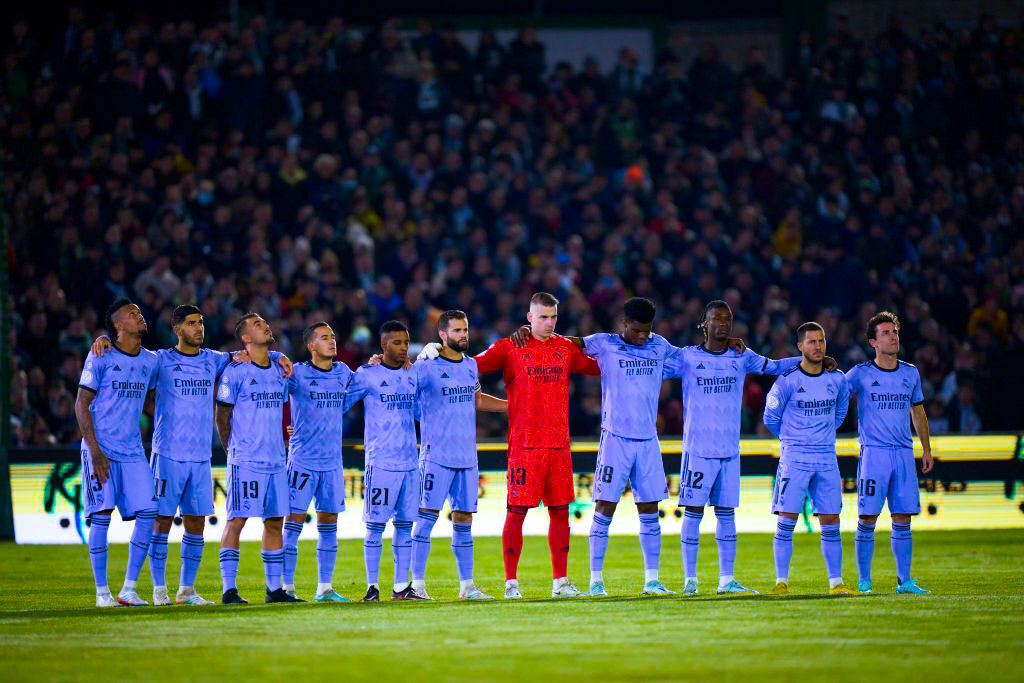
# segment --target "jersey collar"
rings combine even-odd
[[[645,348],[651,344],[654,338],[653,333],[642,345],[635,345],[625,340],[622,334],[618,332],[617,336],[622,344],[631,347],[641,349]]]
[[[819,377],[825,373],[824,367],[823,366],[821,372],[814,374],[807,372],[799,363],[796,367],[806,376],[814,378]]]
[[[870,361],[873,367],[883,372],[887,372],[891,373],[899,371],[899,362],[897,362],[897,366],[892,369],[887,369],[882,367],[878,365],[874,359]]]
[[[117,347],[116,343],[112,342],[111,349],[119,353],[128,357],[138,357],[141,353],[142,349],[141,345],[138,352],[134,354],[127,353],[127,352]]]
[[[701,343],[698,348],[706,353],[713,355],[720,356],[725,354],[729,350],[728,346],[721,351],[712,351],[706,348],[705,343]]]
[[[334,362],[332,362],[331,368],[323,369],[317,366],[311,361],[308,362],[308,366],[320,372],[327,373],[331,372],[334,368]]]
[[[197,357],[201,354],[201,350],[193,354],[184,353],[179,350],[175,347],[171,347],[170,350],[172,352],[182,356],[192,358]]]
[[[465,358],[465,354],[463,354],[461,358],[457,360],[450,359],[443,356],[439,354],[436,359],[455,364],[462,363]]]

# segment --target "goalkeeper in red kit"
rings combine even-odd
[[[574,597],[580,594],[567,577],[567,565],[570,542],[568,507],[575,499],[575,494],[568,424],[569,378],[572,373],[599,376],[600,370],[595,360],[583,354],[573,342],[555,334],[558,300],[550,294],[541,292],[532,296],[528,316],[531,332],[523,348],[518,348],[508,339],[501,339],[475,358],[480,374],[503,371],[508,399],[509,434],[508,438],[507,513],[502,536],[506,584],[505,599],[521,599],[517,576],[517,569],[523,545],[522,527],[528,510],[543,502],[549,513],[548,541],[551,554],[554,597]]]
[[[559,301],[549,293],[533,294],[528,315],[530,334],[520,348],[511,339],[502,339],[474,358],[480,375],[503,370],[508,400],[509,429],[507,481],[507,512],[502,536],[506,582],[505,599],[522,598],[517,579],[517,569],[523,545],[522,527],[528,510],[543,502],[549,511],[548,541],[551,554],[554,597],[574,597],[581,594],[567,578],[567,565],[570,542],[568,507],[575,499],[568,424],[569,375],[573,373],[600,376],[599,366],[570,340],[554,334]],[[420,356],[432,357],[438,350],[428,344]]]

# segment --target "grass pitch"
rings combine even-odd
[[[435,539],[427,581],[433,603],[264,605],[260,556],[255,544],[243,544],[239,592],[253,603],[249,607],[96,609],[85,547],[0,545],[0,648],[5,680],[251,680],[255,679],[416,681],[505,679],[617,681],[700,680],[889,680],[1023,680],[1024,669],[1024,531],[923,532],[915,534],[915,575],[932,596],[893,595],[895,577],[887,534],[876,534],[875,595],[829,598],[817,534],[797,533],[790,597],[715,596],[717,553],[712,535],[701,536],[700,597],[641,598],[642,568],[637,538],[612,536],[604,575],[611,598],[552,601],[546,539],[527,537],[520,574],[525,600],[518,602],[458,603],[453,561],[447,539]],[[773,576],[770,535],[740,535],[736,576],[750,588],[769,590]],[[345,596],[358,601],[364,590],[360,542],[342,541],[334,586]],[[477,584],[499,599],[503,586],[499,538],[476,539]],[[678,535],[665,533],[661,576],[673,591],[682,589]],[[207,545],[197,588],[205,597],[220,598],[216,543]],[[298,590],[309,599],[315,585],[314,543],[300,545]],[[586,590],[587,538],[574,537],[569,575]],[[112,590],[120,586],[128,546],[113,546],[109,563]],[[844,534],[844,577],[856,584],[852,534]],[[177,583],[178,547],[170,545],[168,574],[172,595]],[[386,547],[382,565],[382,591],[387,596],[392,564]],[[151,591],[146,567],[138,591],[147,600]]]

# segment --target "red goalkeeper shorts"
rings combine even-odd
[[[571,504],[576,499],[571,456],[569,448],[561,449],[527,448],[511,445],[508,451],[507,492],[507,503],[514,506],[535,507],[542,501],[547,507]]]

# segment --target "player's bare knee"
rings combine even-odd
[[[911,515],[899,515],[895,514],[891,516],[892,523],[896,524],[909,525],[912,519]]]
[[[819,523],[823,525],[827,524],[828,525],[839,524],[839,515],[819,515]]]
[[[874,525],[877,523],[878,515],[860,515],[859,517],[860,521],[866,524]],[[896,517],[893,515],[893,519],[895,522]]]
[[[637,503],[637,510],[639,514],[658,514],[658,503],[654,502],[650,502],[648,503]]]
[[[192,535],[200,535],[204,532],[205,526],[205,517],[201,516],[182,516],[185,533]]]
[[[289,514],[286,520],[290,523],[294,523],[301,524],[305,523],[306,515],[302,513],[297,514]],[[318,513],[318,522],[319,520],[319,515],[322,513]]]
[[[799,515],[795,513],[779,512],[778,515],[779,517],[791,520],[795,520],[799,519]]]
[[[462,524],[472,524],[473,514],[469,512],[453,511],[452,514],[452,519],[453,523]]]
[[[240,534],[246,522],[246,518],[235,518],[227,521],[224,527],[221,538],[221,543],[227,547],[234,548],[238,547]]]
[[[424,514],[433,515],[439,515],[439,510],[432,510],[424,508],[419,508],[419,512]]]
[[[317,520],[318,524],[333,524],[337,523],[338,517],[338,513],[317,512]]]
[[[264,519],[264,527],[267,532],[281,533],[283,526],[283,517],[274,517]]]
[[[617,507],[617,503],[606,501],[597,501],[595,504],[595,511],[605,516],[609,517],[613,516]],[[638,503],[637,507],[639,511],[642,504],[642,503]]]
[[[154,524],[154,530],[156,533],[165,534],[169,533],[173,522],[173,517],[169,516],[158,516]]]

